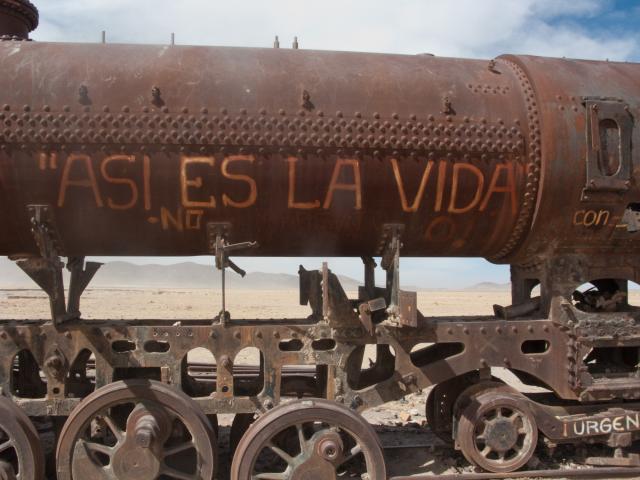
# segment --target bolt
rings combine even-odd
[[[266,399],[263,403],[265,409],[269,410],[274,408],[274,405],[272,400],[270,399]]]
[[[230,358],[226,355],[223,355],[221,359],[221,364],[225,369],[229,369],[231,368],[233,364]]]
[[[144,448],[149,448],[151,444],[153,436],[150,430],[146,428],[141,428],[136,434],[136,443],[139,447]]]
[[[54,371],[56,371],[62,368],[63,364],[62,360],[61,359],[58,355],[52,355],[47,359],[45,363],[46,367]]]

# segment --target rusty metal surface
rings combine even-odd
[[[529,79],[531,96],[536,99],[535,110],[539,118],[538,145],[541,156],[539,207],[530,231],[521,251],[520,258],[537,261],[562,251],[603,252],[637,251],[637,240],[622,221],[627,206],[638,199],[638,184],[631,174],[638,157],[630,148],[640,140],[637,122],[639,103],[635,78],[638,66],[632,63],[600,62],[581,60],[546,59],[538,57],[508,55],[502,59],[515,65]],[[615,144],[605,145],[607,122],[619,132]]]
[[[0,253],[22,253],[29,244],[24,205],[51,204],[66,254],[157,255],[206,254],[206,223],[231,223],[234,241],[256,240],[260,246],[244,255],[374,255],[385,224],[404,224],[403,255],[491,256],[514,248],[525,231],[534,202],[527,194],[531,124],[523,97],[523,84],[510,67],[501,64],[489,71],[486,61],[410,56],[235,48],[111,45],[0,44],[0,65],[5,73],[0,81],[4,93],[0,100],[2,179],[7,202],[2,214],[11,231],[0,239]],[[118,225],[118,236],[114,238],[112,225]]]

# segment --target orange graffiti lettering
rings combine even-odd
[[[178,208],[174,216],[166,207],[161,207],[160,212],[161,226],[164,231],[168,230],[172,228],[178,231],[183,231],[183,208]]]
[[[405,212],[416,212],[419,208],[424,195],[425,188],[433,165],[433,161],[428,161],[423,173],[419,187],[417,192],[411,205],[409,205],[403,183],[398,163],[396,159],[392,157],[391,162],[400,197],[402,207]]]
[[[438,178],[436,190],[436,198],[434,210],[437,212],[441,211],[442,207],[443,199],[444,195],[447,165],[447,162],[441,160],[439,163],[438,174]]]
[[[476,207],[481,198],[484,184],[484,177],[479,168],[471,164],[463,163],[457,163],[453,165],[452,182],[452,190],[448,210],[449,213],[458,214],[466,213]],[[460,207],[456,206],[459,178],[461,169],[472,173],[476,178],[476,191],[473,198],[466,206]]]
[[[202,177],[196,177],[192,179],[188,178],[187,166],[195,164],[204,164],[213,167],[215,162],[214,157],[192,157],[182,156],[181,159],[180,170],[182,206],[186,208],[190,207],[201,208],[215,208],[216,202],[214,197],[210,196],[208,201],[198,201],[190,199],[189,194],[189,188],[201,188],[203,183],[202,181]]]
[[[225,158],[221,166],[221,172],[223,176],[232,180],[236,180],[244,182],[249,185],[249,195],[244,201],[235,201],[225,194],[222,195],[223,205],[238,208],[246,208],[255,204],[257,197],[257,186],[255,180],[247,175],[230,173],[228,169],[229,164],[233,162],[249,162],[251,165],[255,160],[253,156],[247,155],[233,155]]]
[[[335,191],[339,190],[344,191],[354,192],[355,198],[355,210],[361,210],[361,178],[360,174],[359,161],[354,159],[338,159],[334,167],[329,187],[323,206],[324,209],[330,209]],[[353,174],[353,183],[344,183],[338,181],[342,170],[345,167],[351,167]]]
[[[294,157],[287,157],[289,180],[288,191],[288,208],[299,209],[312,209],[319,208],[321,204],[319,200],[315,200],[310,202],[299,202],[295,200],[296,192],[296,163],[298,162],[298,158]]]
[[[101,163],[100,170],[103,177],[107,182],[119,185],[127,185],[130,191],[130,199],[128,202],[121,204],[115,203],[111,197],[107,198],[107,204],[111,209],[118,210],[126,210],[135,206],[139,196],[137,184],[132,179],[128,178],[113,177],[107,172],[108,165],[114,162],[124,161],[131,163],[135,163],[135,156],[131,155],[114,155],[105,158]]]
[[[485,210],[492,195],[496,193],[505,193],[510,196],[512,214],[515,214],[517,210],[517,201],[516,194],[515,177],[513,164],[509,163],[507,164],[503,164],[496,166],[491,179],[490,185],[480,206],[479,211],[483,211]],[[502,171],[506,171],[506,183],[503,185],[497,185]]]
[[[151,209],[151,199],[150,176],[150,158],[146,154],[143,158],[143,179],[144,205],[144,209],[148,211]]]
[[[90,157],[87,155],[81,155],[71,154],[67,159],[63,171],[58,198],[58,207],[63,207],[65,203],[67,191],[68,187],[74,187],[91,188],[95,201],[97,207],[103,207],[103,204]],[[80,179],[70,179],[71,170],[75,162],[85,166],[85,177]]]
[[[187,210],[185,217],[185,226],[187,230],[201,230],[201,222],[204,212],[203,210]]]

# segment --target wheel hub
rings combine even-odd
[[[140,404],[131,413],[127,421],[127,427],[125,440],[115,451],[112,462],[114,472],[119,480],[154,480],[159,476],[162,464],[162,446],[170,434],[170,421],[162,409],[150,407]]]
[[[144,480],[153,480],[158,477],[161,464],[159,459],[148,449],[136,447],[131,448],[129,445],[123,444],[114,455],[113,464],[113,468],[116,478],[123,480],[133,480],[137,479]]]
[[[506,418],[499,418],[492,421],[487,424],[485,436],[487,443],[493,451],[504,452],[508,451],[514,447],[518,439],[518,434],[516,429],[512,423]]]
[[[316,479],[325,480],[332,480],[337,479],[336,468],[336,462],[342,457],[343,451],[343,443],[339,434],[333,431],[322,431],[316,433],[309,441],[309,453],[301,453],[300,457],[300,461],[293,469],[291,477],[294,480],[312,480]]]
[[[314,455],[294,468],[291,474],[291,480],[333,480],[337,479],[335,468],[332,464],[319,457]]]

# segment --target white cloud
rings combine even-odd
[[[62,41],[99,41],[101,29],[107,30],[109,41],[141,43],[168,43],[171,32],[176,32],[178,43],[247,46],[270,46],[275,34],[280,34],[283,47],[289,46],[295,34],[300,37],[302,47],[312,49],[369,51],[404,53],[430,52],[443,56],[491,57],[503,53],[523,53],[592,58],[629,59],[638,49],[638,37],[621,38],[606,31],[583,30],[575,20],[600,15],[609,4],[604,0],[575,0],[568,2],[553,0],[400,0],[389,2],[330,0],[318,1],[286,0],[229,2],[217,0],[85,0],[80,8],[75,0],[42,0],[39,5],[42,15],[42,26],[35,35],[36,39]]]

